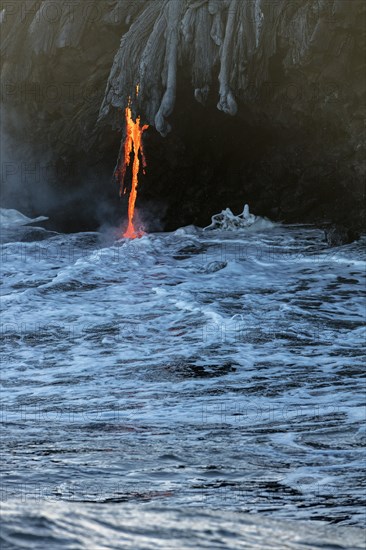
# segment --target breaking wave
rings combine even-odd
[[[270,229],[276,225],[266,218],[261,217],[250,213],[249,207],[246,203],[242,213],[238,215],[234,215],[230,208],[227,208],[220,213],[212,216],[210,225],[204,228],[204,230],[228,230],[237,231],[240,229],[252,229],[259,230]]]
[[[239,229],[205,231],[192,226],[169,233],[150,234],[135,240],[120,240],[98,233],[56,234],[36,227],[18,226],[2,232],[2,412],[2,548],[148,548],[151,540],[157,548],[315,548],[362,548],[364,520],[364,492],[361,486],[365,441],[363,380],[364,309],[362,299],[365,277],[364,236],[359,242],[329,250],[320,231],[312,227],[276,225],[252,232],[242,225],[253,219],[247,209],[241,216],[222,215],[227,229],[232,221]]]
[[[48,218],[44,216],[39,216],[33,219],[26,216],[20,212],[14,209],[10,209],[0,208],[0,226],[7,228],[8,227],[20,226],[25,225],[32,224],[43,221],[47,220]]]

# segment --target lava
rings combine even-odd
[[[128,203],[128,226],[122,237],[131,239],[138,238],[144,235],[143,231],[135,228],[134,223],[135,205],[137,197],[138,179],[140,167],[140,156],[144,174],[145,173],[146,163],[143,148],[142,137],[144,132],[149,126],[140,124],[140,116],[137,117],[135,123],[132,117],[131,102],[130,98],[128,104],[125,110],[126,130],[126,137],[123,146],[123,151],[120,165],[116,173],[116,176],[120,183],[120,197],[127,192],[124,186],[124,182],[127,168],[131,162],[131,157],[133,153],[132,176],[132,183]],[[136,95],[138,95],[140,85],[136,85]]]

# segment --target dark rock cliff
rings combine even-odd
[[[20,2],[13,0],[1,12],[2,90],[2,174],[4,206],[23,208],[28,213],[49,213],[56,226],[72,231],[119,219],[127,204],[119,202],[117,186],[112,179],[123,131],[123,109],[131,95],[134,108],[151,127],[144,138],[149,170],[140,183],[138,205],[151,229],[170,229],[187,223],[207,224],[212,214],[228,206],[239,212],[247,201],[253,212],[286,222],[336,223],[359,232],[364,218],[365,136],[365,2],[356,0],[175,0],[35,1]],[[137,100],[134,95],[136,83],[141,86]]]

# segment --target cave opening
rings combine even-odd
[[[47,228],[68,232],[97,229],[104,224],[119,225],[127,216],[127,197],[118,198],[118,186],[113,177],[123,134],[123,110],[131,81],[138,79],[145,46],[151,67],[147,98],[142,100],[140,116],[151,126],[144,137],[147,162],[146,176],[140,180],[137,208],[148,231],[171,230],[186,224],[207,225],[212,215],[227,207],[239,213],[247,202],[254,213],[282,222],[323,224],[331,222],[361,229],[364,217],[364,123],[363,26],[360,6],[344,12],[337,1],[333,12],[312,10],[311,2],[278,12],[282,16],[273,20],[269,4],[263,6],[265,33],[256,18],[243,18],[251,23],[246,30],[251,49],[240,51],[240,39],[233,45],[233,60],[219,47],[221,43],[210,25],[221,18],[216,12],[217,2],[202,2],[197,22],[206,21],[206,33],[198,33],[196,48],[188,47],[190,33],[180,35],[176,92],[168,118],[173,131],[163,138],[154,127],[154,117],[163,102],[166,90],[164,56],[171,49],[162,30],[155,58],[147,46],[157,18],[164,27],[165,21],[156,3],[138,2],[128,7],[129,16],[121,22],[111,19],[94,22],[64,42],[62,23],[51,50],[46,27],[34,43],[34,62],[26,64],[23,52],[30,45],[26,24],[22,26],[19,40],[8,44],[7,62],[4,66],[5,86],[4,102],[6,137],[10,144],[3,163],[3,205],[7,208],[20,208],[29,216],[48,215]],[[217,109],[222,97],[220,77],[223,67],[239,112],[231,117]],[[198,86],[199,95],[209,83],[210,90],[204,107],[194,99],[194,87]],[[11,83],[14,73],[18,78],[17,87]],[[143,28],[143,41],[135,29]],[[295,21],[304,21],[304,27],[295,25]],[[228,23],[223,11],[222,25]],[[47,93],[57,90],[57,97]],[[75,55],[83,51],[82,60]]]
[[[342,141],[342,134],[330,120],[316,124],[310,116],[311,105],[306,105],[302,117],[291,115],[291,96],[287,95],[280,104],[276,103],[273,107],[286,113],[283,125],[272,117],[266,102],[262,111],[263,98],[255,97],[252,102],[241,103],[237,116],[232,117],[217,110],[217,89],[213,87],[204,106],[194,99],[189,75],[182,72],[179,81],[175,110],[169,120],[174,130],[163,138],[152,126],[144,133],[144,145],[147,161],[146,175],[141,175],[138,192],[137,207],[141,220],[148,231],[170,231],[182,226],[191,224],[202,226],[209,224],[211,216],[227,207],[238,213],[242,211],[244,203],[248,203],[256,214],[287,223],[326,223],[335,219],[341,223],[349,211],[356,210],[357,193],[349,194],[349,183],[328,143]],[[74,159],[79,168],[72,174],[64,169],[64,176],[59,178],[56,187],[72,189],[80,187],[80,179],[84,179],[81,192],[49,211],[50,220],[44,226],[66,232],[98,229],[106,220],[117,227],[126,218],[128,195],[118,196],[118,184],[113,177],[122,133],[105,124],[98,130],[97,139],[91,149]],[[127,173],[127,189],[130,185],[131,176]],[[73,158],[68,156],[68,164],[73,165]]]

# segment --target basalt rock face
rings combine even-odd
[[[1,13],[3,133],[2,137],[4,206],[21,207],[30,213],[48,213],[64,229],[78,229],[118,219],[127,204],[119,202],[117,187],[112,177],[123,133],[123,111],[130,97],[133,112],[151,126],[144,136],[148,168],[140,183],[138,205],[149,227],[170,229],[187,223],[208,224],[212,214],[228,206],[238,213],[247,201],[253,212],[287,222],[332,222],[358,231],[362,226],[365,165],[365,4],[357,0],[114,0],[96,2],[32,1],[9,3]]]

